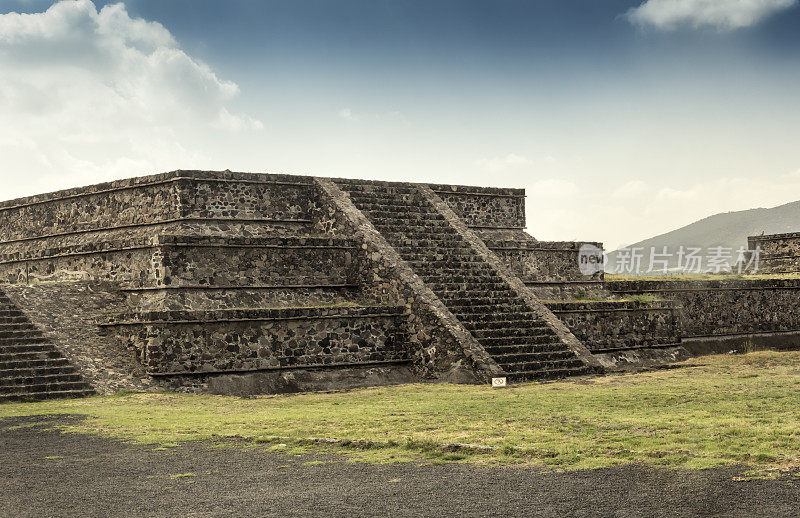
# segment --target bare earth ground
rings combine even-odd
[[[263,448],[217,447],[207,442],[188,442],[167,450],[141,445],[133,445],[89,435],[65,434],[52,427],[82,417],[61,415],[0,418],[0,516],[29,517],[56,516],[438,516],[796,516],[800,510],[800,484],[796,475],[766,480],[734,480],[745,469],[727,467],[702,470],[686,470],[633,466],[563,472],[544,472],[540,468],[484,466],[458,463],[431,465],[418,462],[380,465],[350,462],[344,457],[316,455],[289,455],[267,452]]]

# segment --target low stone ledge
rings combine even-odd
[[[228,217],[224,218],[218,217],[195,217],[188,216],[184,217],[159,220],[149,222],[122,224],[110,226],[81,229],[12,239],[0,241],[0,245],[4,245],[80,235],[96,233],[112,233],[119,231],[186,223],[262,224],[276,223],[308,225],[312,223],[312,219],[298,218],[262,218]]]
[[[651,279],[643,280],[607,280],[605,285],[608,290],[618,293],[643,292],[692,291],[725,290],[752,290],[775,289],[800,289],[800,279],[760,278],[754,279],[671,280],[672,279],[658,280]]]
[[[579,286],[584,285],[601,287],[605,284],[603,280],[540,280],[521,278],[526,285],[533,287],[562,286],[560,285],[575,286]]]
[[[672,311],[676,309],[674,303],[667,301],[657,301],[647,302],[606,300],[608,301],[544,301],[545,305],[557,314],[561,313],[584,312],[612,312],[616,311],[620,312],[641,311]]]
[[[525,189],[516,188],[482,187],[471,186],[442,184],[425,184],[438,194],[454,195],[475,196],[507,197],[518,198],[525,198]]]
[[[248,247],[303,248],[320,248],[353,249],[358,248],[357,243],[353,239],[329,236],[286,236],[264,237],[238,237],[180,234],[159,234],[157,238],[157,244],[162,245],[193,246]]]
[[[0,264],[11,264],[23,262],[47,260],[66,257],[126,251],[146,249],[154,246],[151,239],[139,238],[114,241],[101,241],[61,247],[36,249],[33,254],[26,254],[22,252],[18,252],[0,255]]]
[[[522,240],[484,240],[490,250],[524,250],[572,253],[579,251],[581,247],[586,244],[601,248],[603,243],[597,242],[546,241]]]
[[[9,254],[0,254],[0,264],[8,264],[94,254],[109,253],[155,248],[162,246],[213,247],[286,248],[358,249],[354,240],[344,238],[291,236],[279,237],[224,237],[214,236],[161,234],[153,238],[139,238],[120,240],[106,240],[59,247],[38,249],[31,253],[17,252]]]
[[[256,291],[265,290],[334,289],[355,289],[360,287],[355,283],[310,283],[308,284],[282,284],[260,285],[235,285],[231,286],[221,285],[185,285],[126,287],[119,288],[123,292],[143,292],[166,291],[231,291],[252,290]]]
[[[290,185],[301,187],[313,187],[311,177],[281,174],[257,173],[242,173],[226,171],[177,170],[169,172],[103,183],[26,197],[0,202],[0,211],[11,210],[28,206],[100,194],[115,192],[149,186],[187,180],[225,182],[241,182],[265,184]]]
[[[396,359],[386,360],[341,362],[337,363],[333,362],[329,363],[311,363],[299,365],[281,366],[268,366],[237,369],[206,369],[190,373],[203,375],[218,374],[241,374],[279,370],[283,371],[290,370],[306,370],[348,368],[361,367],[372,367],[405,364],[409,362],[410,358],[405,357]],[[180,376],[188,374],[185,370],[172,372],[148,371],[148,374],[156,377],[175,376]]]
[[[347,306],[343,307],[314,307],[280,308],[227,309],[213,310],[176,310],[137,312],[115,315],[111,315],[98,319],[98,325],[105,327],[122,325],[167,324],[265,321],[274,320],[305,320],[331,318],[361,318],[384,317],[399,317],[407,314],[406,308],[401,306]]]

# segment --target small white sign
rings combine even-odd
[[[496,388],[506,387],[507,383],[507,381],[506,377],[499,377],[495,378],[492,378],[492,386]]]

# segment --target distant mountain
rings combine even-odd
[[[664,234],[641,241],[625,248],[642,248],[644,255],[642,262],[643,270],[648,268],[651,247],[655,247],[658,254],[662,251],[662,247],[666,246],[673,255],[668,261],[668,268],[675,268],[679,265],[676,253],[680,247],[703,247],[704,268],[706,264],[705,257],[710,249],[721,246],[733,250],[733,258],[735,262],[736,251],[742,246],[747,247],[747,236],[792,232],[800,232],[800,201],[771,208],[761,208],[717,214]],[[613,272],[618,264],[619,249],[608,254],[606,272]]]

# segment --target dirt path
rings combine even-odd
[[[19,517],[68,516],[92,517],[121,516],[434,516],[439,517],[510,516],[796,516],[800,509],[800,477],[739,482],[731,480],[740,471],[732,468],[697,471],[684,471],[631,467],[561,473],[543,473],[537,469],[484,467],[465,464],[423,465],[412,463],[384,465],[338,462],[304,466],[320,456],[290,456],[265,452],[261,449],[209,448],[207,444],[192,443],[162,451],[89,436],[64,434],[48,429],[54,424],[78,417],[53,416],[0,419],[0,516]]]

